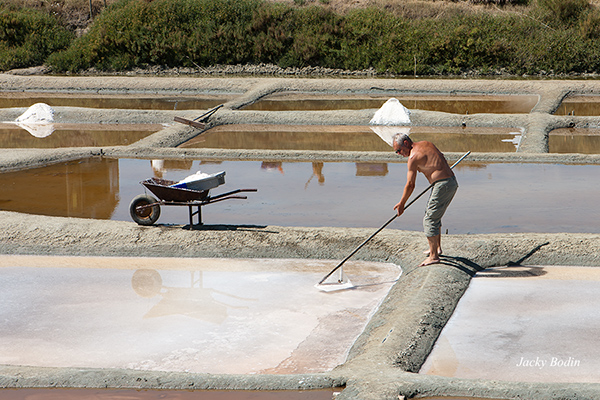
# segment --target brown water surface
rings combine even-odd
[[[407,108],[461,114],[490,113],[529,113],[533,107],[537,104],[538,96],[532,95],[408,95],[404,94],[356,95],[293,93],[288,92],[269,95],[252,104],[242,107],[245,110],[280,111],[336,110],[345,109],[355,110],[362,109],[379,109],[390,97],[395,97]]]
[[[597,116],[600,115],[600,96],[590,95],[576,95],[574,96],[570,96],[564,99],[559,107],[554,114],[558,115],[593,116]]]
[[[110,159],[87,159],[87,160],[65,163],[23,171],[6,173],[1,175],[3,179],[2,191],[0,195],[0,209],[37,214],[67,217],[78,217],[104,219],[110,219],[119,201],[119,165],[118,160]]]
[[[58,388],[43,389],[39,388],[26,388],[24,389],[0,389],[0,399],[5,400],[125,400],[243,400],[331,400],[337,390],[328,389],[322,390],[292,391],[215,391],[197,390],[193,391],[175,390],[147,390],[125,389],[102,389]]]
[[[203,221],[207,224],[249,224],[262,225],[331,227],[378,227],[392,216],[394,206],[401,196],[406,177],[405,159],[398,157],[398,163],[372,162],[332,162],[228,161],[216,162],[193,160],[92,159],[2,174],[3,189],[0,195],[0,209],[27,213],[131,221],[128,207],[131,200],[146,190],[138,182],[154,176],[177,181],[200,170],[206,173],[226,171],[225,184],[211,190],[211,196],[240,188],[256,188],[259,192],[247,194],[247,200],[228,200],[203,207]],[[452,233],[551,232],[573,232],[600,233],[598,199],[600,195],[600,185],[590,185],[600,174],[600,165],[521,164],[515,163],[471,163],[468,158],[455,168],[460,188],[445,216],[443,230]],[[422,198],[406,211],[390,228],[420,231],[426,199]],[[162,207],[159,224],[188,224],[187,207]],[[419,175],[415,194],[427,188],[427,181]]]
[[[549,142],[549,151],[552,153],[569,153],[592,154],[600,154],[600,129],[564,128],[556,129],[550,132],[548,140]]]
[[[211,108],[229,101],[233,96],[217,95],[183,96],[179,95],[168,96],[160,95],[146,95],[88,94],[57,93],[16,92],[0,92],[0,108],[29,107],[36,103],[45,103],[53,107],[63,106],[93,108],[120,109],[170,110],[201,110]]]
[[[281,125],[239,124],[237,125],[223,125],[212,128],[180,146],[184,148],[206,148],[237,149],[242,147],[246,149],[356,151],[375,151],[388,152],[393,149],[385,142],[368,126],[326,125]],[[442,151],[449,152],[514,152],[517,146],[512,142],[521,135],[520,130],[508,128],[434,127],[416,126],[410,128],[410,135],[414,141],[424,140],[433,141]]]
[[[91,147],[110,146],[129,145],[162,129],[164,125],[158,124],[64,124],[60,123],[44,124],[31,124],[25,127],[12,123],[0,123],[0,148],[50,148],[73,147]]]

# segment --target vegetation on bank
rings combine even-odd
[[[40,65],[44,63],[49,55],[65,49],[73,42],[74,35],[58,23],[56,19],[49,15],[34,10],[22,11],[7,11],[0,12],[0,70],[6,70]]]
[[[510,74],[569,73],[600,73],[600,12],[586,0],[532,0],[532,4],[515,6],[516,0],[503,6],[491,5],[485,11],[441,14],[434,16],[407,17],[384,8],[359,8],[340,13],[323,6],[328,0],[320,0],[321,4],[305,5],[257,0],[118,0],[111,3],[97,15],[86,33],[78,37],[59,15],[28,8],[3,7],[0,12],[0,70],[47,64],[56,72],[77,72],[91,67],[106,71],[119,71],[154,65],[173,67],[203,67],[219,64],[247,64],[272,63],[284,68],[312,66],[352,70],[373,69],[400,75],[433,75],[456,74],[472,71],[482,74],[506,73]]]

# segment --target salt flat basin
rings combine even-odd
[[[116,146],[131,144],[148,136],[164,128],[163,124],[70,124],[58,123],[19,125],[15,123],[5,123],[0,123],[0,148],[50,148],[73,147]]]
[[[420,373],[452,377],[534,382],[600,382],[600,338],[598,334],[600,327],[598,288],[600,277],[600,267],[528,267],[520,266],[485,270],[476,275],[441,334]]]
[[[0,295],[0,364],[53,367],[123,368],[145,370],[232,374],[270,374],[324,372],[344,362],[348,351],[402,271],[397,265],[350,261],[343,266],[355,289],[324,292],[313,286],[340,261],[249,259],[166,258],[16,256],[6,255],[0,259],[0,276],[4,289]]]
[[[240,188],[256,188],[259,192],[247,194],[247,200],[229,200],[202,207],[204,224],[266,225],[317,227],[359,227],[378,228],[393,215],[393,207],[400,198],[406,178],[406,163],[229,161],[217,162],[197,160],[159,160],[93,158],[39,168],[0,174],[4,183],[0,198],[2,210],[42,215],[120,220],[132,222],[128,207],[134,197],[145,192],[139,182],[152,176],[177,181],[198,171],[209,173],[226,171],[225,184],[211,190],[211,196]],[[600,213],[597,204],[600,193],[600,185],[593,185],[600,173],[600,165],[578,165],[469,162],[468,158],[454,169],[460,187],[443,220],[443,231],[452,234],[523,232],[545,232],[600,233]],[[427,199],[424,195],[387,229],[422,231],[422,220]],[[158,224],[187,224],[189,220],[187,207],[162,207]],[[425,190],[429,183],[421,175],[417,179],[415,194]]]
[[[407,109],[417,109],[462,114],[489,113],[529,113],[537,103],[538,95],[449,95],[388,93],[384,94],[322,94],[295,92],[283,92],[269,95],[252,104],[243,107],[244,110],[285,111],[329,110],[350,109],[378,109],[391,97],[397,98]]]
[[[79,94],[54,92],[0,92],[0,108],[29,107],[36,103],[44,103],[54,107],[81,107],[90,108],[123,109],[168,110],[199,110],[211,108],[230,100],[234,96],[205,94],[197,95],[170,95],[136,94],[84,93]]]
[[[573,95],[565,98],[554,114],[557,115],[594,116],[600,115],[600,96],[594,95]]]
[[[600,128],[561,128],[550,131],[548,139],[549,145],[549,151],[552,153],[569,153],[592,154],[600,154]]]
[[[279,391],[273,390],[269,391],[211,390],[150,390],[128,389],[102,389],[80,388],[27,388],[25,389],[0,389],[0,397],[4,400],[200,400],[319,400],[330,400],[341,392],[341,388],[333,389],[290,391]]]
[[[368,126],[336,125],[278,125],[256,124],[233,124],[214,127],[181,145],[180,148],[206,148],[237,149],[242,142],[245,149],[288,150],[376,151],[389,152],[393,149],[385,142]],[[433,141],[443,152],[514,152],[521,136],[521,131],[515,128],[489,127],[478,128],[464,127],[410,126],[412,127],[397,127],[399,132],[408,129],[412,139],[416,141],[424,140]]]

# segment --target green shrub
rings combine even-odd
[[[580,19],[579,28],[579,32],[582,38],[587,39],[596,39],[600,38],[600,13],[597,9],[592,9],[585,15]]]
[[[555,28],[562,26],[570,26],[574,25],[582,14],[590,8],[589,0],[536,0],[541,13],[541,18]]]
[[[293,66],[303,67],[306,66],[322,66],[335,68],[339,61],[340,33],[340,27],[341,17],[328,9],[316,6],[311,6],[305,8],[297,9],[294,13],[293,21],[290,27],[293,33],[293,37],[285,53],[279,63],[282,67]]]
[[[258,0],[120,0],[107,8],[94,22],[87,34],[75,40],[68,49],[53,54],[46,61],[57,71],[78,71],[91,67],[103,70],[122,70],[150,65],[179,66],[208,66],[216,64],[274,63],[282,67],[319,66],[354,70],[374,68],[378,71],[406,75],[460,74],[469,71],[492,73],[499,69],[516,74],[535,74],[542,70],[558,73],[599,71],[599,48],[593,42],[600,34],[600,14],[588,6],[586,0],[538,0],[537,4],[522,12],[486,13],[458,13],[430,18],[405,19],[383,8],[355,9],[344,15],[335,13],[329,8],[316,5],[300,7],[289,4]]]
[[[5,70],[35,66],[43,64],[51,53],[68,47],[74,36],[64,28],[52,17],[36,11],[28,10],[20,11],[0,11],[0,70]]]

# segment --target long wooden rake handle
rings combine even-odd
[[[376,235],[386,227],[399,216],[396,214],[391,218],[383,225],[356,248],[345,258],[332,270],[318,283],[320,285],[336,271],[349,259],[363,247],[367,243]],[[405,210],[428,191],[432,188],[435,182],[431,184],[404,207],[404,211]],[[471,151],[468,151],[458,160],[450,167],[452,169],[471,153]]]

